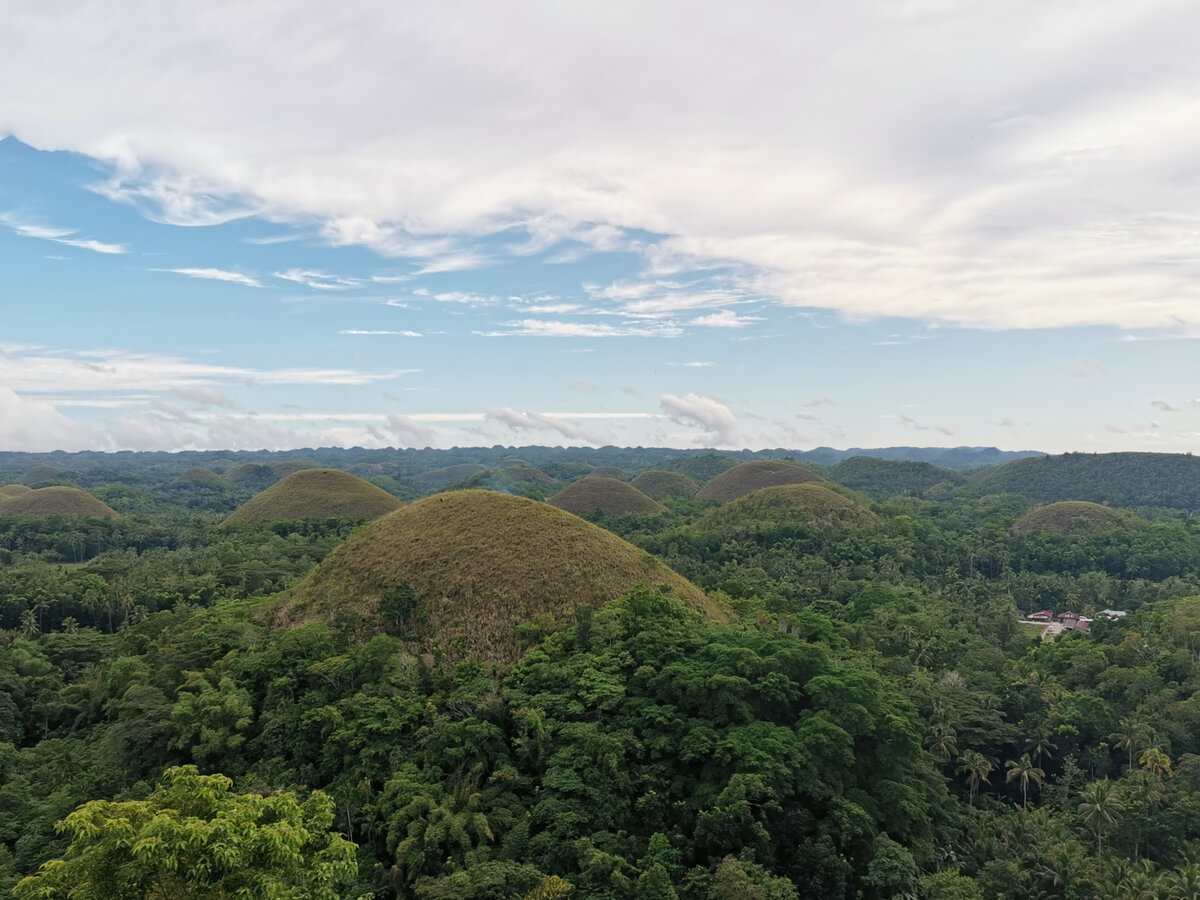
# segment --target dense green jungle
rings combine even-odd
[[[976,448],[875,457],[635,449],[491,448],[474,451],[297,451],[289,453],[0,454],[0,485],[81,487],[116,512],[115,518],[5,511],[0,496],[0,893],[21,898],[363,898],[597,900],[1128,898],[1200,899],[1200,460],[1169,454],[1009,456]],[[461,658],[448,643],[416,639],[413,623],[432,599],[396,583],[372,613],[281,625],[266,611],[365,523],[323,516],[221,524],[242,502],[310,465],[347,470],[408,504],[441,491],[480,487],[542,500],[592,472],[625,480],[651,469],[682,473],[701,486],[739,463],[788,455],[859,512],[852,523],[766,503],[663,496],[664,513],[582,515],[703,588],[729,615],[714,620],[651,582],[597,608],[581,602],[570,616],[537,615],[519,627],[520,659]],[[1041,611],[1079,613],[1092,628],[1051,634],[1025,617]],[[1106,509],[1086,519],[1025,516],[1054,501],[1089,501]]]

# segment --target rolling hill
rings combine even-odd
[[[728,502],[765,487],[823,480],[812,470],[787,462],[775,460],[756,460],[741,464],[721,473],[699,491],[696,496],[700,499]]]
[[[681,473],[662,470],[652,470],[641,474],[632,480],[631,485],[647,495],[655,499],[669,496],[682,497],[692,497],[700,490],[700,486],[692,479]]]
[[[546,501],[556,507],[577,515],[583,515],[597,509],[608,515],[645,514],[656,514],[666,511],[665,507],[630,484],[610,477],[589,476],[575,482]]]
[[[521,655],[516,626],[540,616],[564,623],[582,606],[596,608],[639,585],[666,586],[671,593],[715,619],[723,620],[726,612],[690,582],[638,548],[600,528],[548,504],[496,492],[466,490],[431,496],[377,520],[352,535],[281,599],[274,620],[285,627],[315,621],[353,621],[369,630],[379,630],[379,601],[388,592],[407,583],[418,601],[405,626],[427,647],[440,647],[450,658],[479,657],[510,664]]]
[[[779,485],[763,488],[728,503],[704,516],[696,525],[701,528],[752,530],[769,525],[793,524],[825,528],[852,528],[877,526],[879,520],[876,515],[853,500],[823,485],[811,483]]]
[[[57,486],[27,491],[0,502],[0,515],[26,515],[45,516],[60,515],[82,517],[116,518],[118,514],[109,506],[85,491],[73,487]]]
[[[919,496],[935,485],[945,482],[952,484],[960,483],[964,480],[960,474],[952,470],[940,468],[925,462],[881,459],[870,457],[851,457],[840,462],[828,471],[829,480],[867,494],[877,501],[893,495]]]
[[[342,517],[354,519],[372,519],[401,507],[402,502],[377,486],[349,473],[330,469],[308,469],[287,476],[249,500],[227,518],[225,524],[236,522],[254,522],[326,517]]]
[[[1073,453],[1016,460],[976,476],[967,483],[975,494],[1008,493],[1017,494],[1032,503],[1045,504],[1068,500],[1079,500],[1126,508],[1147,507],[1200,511],[1200,457],[1184,454],[1122,452],[1098,454]]]
[[[31,491],[32,489],[27,486],[19,484],[11,484],[0,487],[0,502]]]
[[[1061,501],[1033,510],[1014,524],[1012,530],[1015,535],[1023,535],[1034,531],[1047,530],[1069,533],[1091,528],[1100,528],[1117,525],[1122,515],[1117,511],[1095,503],[1083,501]]]

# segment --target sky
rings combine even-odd
[[[413,4],[367,0],[158,4],[80,0],[8,0],[0,53],[0,450],[277,449],[309,446],[434,447],[535,444],[778,448],[969,445],[1057,451],[1194,451],[1200,441],[1200,13],[1193,2],[850,0],[843,2],[459,2]]]

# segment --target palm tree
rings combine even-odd
[[[1168,889],[1166,896],[1170,900],[1200,900],[1200,865],[1188,864],[1166,875],[1165,879]]]
[[[1016,780],[1020,781],[1023,799],[1023,808],[1027,808],[1027,795],[1028,787],[1031,782],[1040,786],[1045,778],[1045,771],[1033,765],[1028,752],[1016,761],[1010,760],[1005,764],[1009,771],[1006,777],[1006,783],[1010,783]]]
[[[1043,736],[1036,739],[1027,740],[1027,744],[1031,751],[1032,759],[1036,762],[1043,756],[1053,759],[1053,751],[1057,750],[1057,745],[1050,741],[1047,736]]]
[[[1095,833],[1097,841],[1097,858],[1101,855],[1103,834],[1117,824],[1120,818],[1120,804],[1108,778],[1089,783],[1081,792],[1082,802],[1077,806],[1082,823]]]
[[[942,724],[937,726],[926,738],[925,743],[926,748],[941,758],[943,762],[948,762],[958,753],[955,730],[947,725]]]
[[[982,754],[975,750],[966,750],[959,759],[960,764],[957,769],[958,774],[964,775],[969,789],[969,805],[973,807],[973,801],[979,787],[983,783],[988,783],[988,777],[994,769],[992,763]]]
[[[1149,733],[1149,727],[1137,714],[1120,718],[1118,725],[1118,730],[1109,734],[1109,740],[1113,741],[1115,749],[1126,749],[1128,753],[1128,763],[1129,769],[1133,769],[1133,756],[1136,748],[1144,745]]]
[[[1150,772],[1156,779],[1161,780],[1172,776],[1171,760],[1167,754],[1158,748],[1151,747],[1142,751],[1139,757],[1139,763],[1144,770]]]

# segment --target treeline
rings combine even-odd
[[[355,526],[340,519],[218,528],[212,516],[155,510],[116,520],[20,522],[0,535],[0,878],[6,889],[53,857],[76,859],[56,824],[87,800],[170,803],[159,784],[165,770],[184,765],[229,777],[233,794],[314,800],[311,820],[353,845],[353,865],[337,868],[337,896],[424,898],[798,898],[1195,897],[1200,872],[1200,524],[1185,518],[1120,517],[1109,527],[1012,534],[1029,505],[1011,496],[980,502],[958,495],[939,501],[902,497],[870,506],[880,525],[850,529],[704,518],[712,504],[672,499],[666,515],[597,519],[728,602],[737,615],[729,626],[705,622],[668,596],[642,589],[596,613],[580,608],[571,622],[538,621],[523,630],[529,653],[509,672],[481,660],[457,665],[389,634],[357,643],[333,621],[285,631],[267,627],[264,603],[308,570]],[[1093,631],[1047,641],[1017,614],[1045,608],[1096,615]],[[178,773],[170,776],[194,791],[219,789]],[[1130,611],[1120,622],[1098,616],[1106,607]]]

